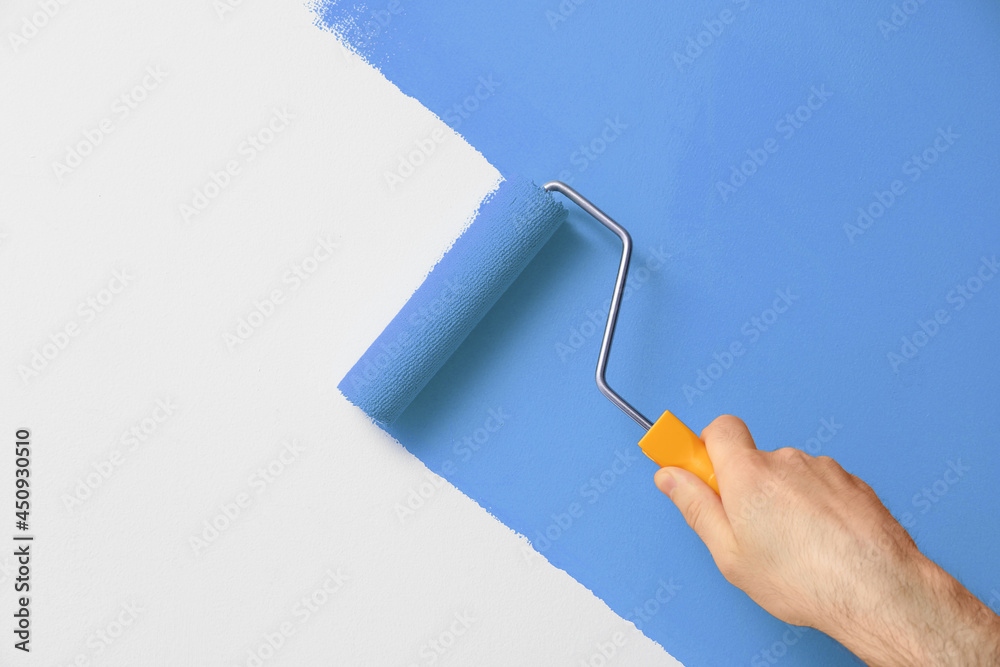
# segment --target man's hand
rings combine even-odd
[[[892,517],[869,486],[828,457],[814,457],[790,447],[770,452],[758,451],[746,426],[737,417],[721,416],[701,433],[716,473],[720,496],[692,473],[678,468],[662,468],[655,476],[656,485],[670,497],[707,546],[722,574],[770,613],[787,623],[814,627],[837,639],[869,665],[1000,665],[1000,618],[933,562],[922,555],[909,535]]]

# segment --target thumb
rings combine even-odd
[[[657,487],[671,499],[684,517],[689,526],[695,531],[706,545],[714,557],[727,552],[735,547],[735,536],[719,495],[696,475],[684,469],[673,467],[664,467],[655,474],[654,481]]]

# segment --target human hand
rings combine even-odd
[[[911,537],[894,519],[870,487],[827,456],[813,457],[792,447],[769,452],[758,450],[746,426],[737,417],[721,416],[701,433],[716,473],[720,495],[693,474],[680,468],[662,468],[655,476],[655,484],[673,500],[689,524],[704,541],[722,574],[771,614],[788,623],[813,627],[832,636],[872,665],[1000,665],[1000,618],[919,551]]]

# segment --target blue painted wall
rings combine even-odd
[[[503,172],[569,182],[632,231],[637,249],[608,374],[612,386],[652,419],[667,407],[697,431],[721,412],[743,416],[763,449],[792,445],[834,457],[871,484],[924,550],[987,602],[1000,605],[999,515],[1000,283],[1000,195],[1000,5],[990,1],[781,4],[720,0],[689,3],[507,0],[501,3],[393,0],[368,4],[334,3],[318,7],[321,23],[344,27],[351,42],[395,84],[446,120]],[[592,377],[620,248],[615,237],[577,210],[391,430],[403,445],[473,498],[687,665],[845,665],[857,659],[817,631],[791,632],[722,578],[702,544],[651,482],[655,466],[634,446],[642,431],[598,393]]]

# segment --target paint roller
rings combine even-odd
[[[561,193],[620,238],[623,249],[596,369],[596,382],[601,393],[647,431],[638,443],[643,452],[658,465],[680,467],[693,472],[718,492],[714,471],[703,442],[674,415],[666,410],[654,424],[609,387],[605,377],[607,364],[630,261],[632,242],[629,232],[568,185],[554,180],[540,188],[525,179],[515,177],[504,180],[481,204],[473,220],[427,276],[418,289],[338,385],[343,394],[377,423],[387,427],[401,414],[539,251],[569,214],[551,193]]]

